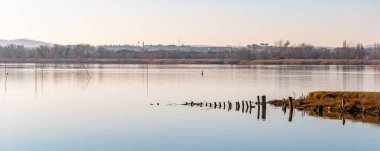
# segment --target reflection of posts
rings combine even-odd
[[[265,120],[266,118],[266,104],[267,104],[266,100],[266,96],[264,96],[266,95],[262,96],[262,119]]]
[[[318,116],[323,117],[324,106],[322,105],[318,105],[318,109],[317,107],[318,112]]]
[[[288,121],[291,122],[292,122],[294,109],[292,106],[290,109],[289,116],[289,117]]]
[[[262,109],[262,119],[265,120],[266,118],[266,105],[263,104]],[[263,103],[264,103],[264,102],[263,101]]]
[[[346,122],[345,117],[345,113],[343,113],[342,118],[342,124],[344,127]]]
[[[234,103],[236,104],[236,111],[239,111],[240,110],[240,106],[239,102]]]
[[[291,122],[292,122],[294,110],[294,105],[293,98],[291,97],[289,97],[289,109],[290,107],[289,117],[288,121]]]
[[[284,116],[286,114],[287,108],[288,107],[284,106],[283,105],[282,110],[284,112]]]
[[[258,105],[258,112],[257,117],[258,121],[260,118],[260,112],[261,108],[259,103]]]

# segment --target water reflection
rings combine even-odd
[[[347,142],[348,150],[357,150],[378,148],[380,129],[369,127],[370,123],[378,123],[378,118],[359,115],[335,115],[331,118],[329,113],[310,113],[284,108],[262,107],[255,96],[266,94],[269,100],[289,97],[294,94],[298,97],[311,91],[323,90],[378,91],[380,83],[380,68],[376,66],[244,66],[216,65],[101,65],[91,64],[85,65],[92,78],[91,79],[81,65],[61,64],[45,64],[42,72],[40,65],[30,64],[8,64],[8,73],[7,82],[1,65],[1,93],[6,96],[0,99],[0,137],[2,145],[19,150],[54,150],[58,148],[65,150],[92,150],[87,147],[93,145],[95,150],[197,150],[201,148],[205,150],[252,150],[252,145],[258,150],[292,150],[297,147],[325,149],[323,150],[336,149],[335,139]],[[203,100],[202,107],[167,106],[164,104],[178,104],[190,100]],[[363,143],[362,138],[370,138],[376,143],[367,142]],[[293,135],[286,141],[278,135]],[[343,137],[347,134],[358,136],[354,138]],[[322,142],[324,148],[312,142]],[[345,121],[345,128],[339,127]],[[225,102],[216,100],[231,100]],[[332,136],[326,137],[326,132]],[[272,145],[275,141],[279,145]],[[360,128],[360,133],[355,132]]]
[[[357,122],[370,124],[380,126],[380,120],[379,122],[380,116],[371,115],[361,114],[344,113],[330,112],[323,112],[322,114],[317,112],[307,112],[308,115],[314,117],[322,118],[332,120],[340,120],[342,121],[342,125],[346,125],[346,121],[348,120],[353,122]]]
[[[291,107],[285,106],[283,107],[276,107],[276,111],[277,110],[281,108],[284,114],[286,115],[287,111],[287,109],[289,109],[288,116],[287,118],[288,122],[293,122],[293,117],[296,111],[297,113],[298,112],[302,114],[302,116],[305,116],[305,114],[309,115],[309,116],[317,118],[321,118],[331,120],[340,120],[342,121],[342,125],[345,125],[347,120],[354,122],[358,122],[362,123],[371,124],[375,125],[380,126],[380,116],[361,114],[343,113],[323,111],[320,112],[316,111],[311,111],[299,110],[297,111],[293,108]],[[240,102],[236,102],[235,105],[235,110],[236,112],[240,112],[244,114],[252,114],[253,109],[257,109],[257,120],[260,120],[265,121],[267,117],[267,106],[262,104],[260,106],[260,104],[253,106],[249,106],[249,105],[248,101],[247,101]],[[182,105],[189,106],[195,108],[199,108],[206,107],[207,110],[213,109],[218,110],[226,110],[225,102],[223,103],[219,102],[218,104],[217,102],[211,103],[197,103],[191,102],[193,103],[186,103]],[[228,113],[233,107],[233,105],[228,102]],[[205,104],[205,106],[202,105]]]

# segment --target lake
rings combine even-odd
[[[251,114],[240,111],[183,106],[177,105],[191,100],[200,102],[256,100],[258,95],[266,95],[268,100],[302,96],[312,91],[380,91],[380,66],[265,66],[209,65],[86,65],[89,75],[81,65],[51,64],[36,68],[34,64],[7,64],[8,77],[4,73],[4,67],[2,63],[0,81],[0,150],[11,151],[96,151],[111,150],[120,151],[129,150],[144,151],[148,150],[163,151],[196,151],[201,150],[214,151],[248,151],[252,150],[269,151],[282,151],[304,150],[315,151],[324,150],[347,151],[371,151],[380,149],[380,133],[379,120],[369,123],[349,120],[343,125],[341,120],[311,116],[303,112],[295,111],[291,123],[288,119],[289,113],[285,113],[279,108],[268,106],[265,119],[258,117],[258,108],[254,108]]]

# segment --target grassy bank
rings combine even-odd
[[[379,115],[380,99],[380,92],[330,92],[322,91],[320,92],[311,92],[308,96],[298,99],[294,100],[294,108],[301,110],[315,110],[322,105],[324,111],[335,112],[341,112],[342,110],[341,106],[344,99],[344,105],[343,109],[350,113],[361,113],[369,115]],[[268,103],[277,106],[289,106],[288,100],[275,100]]]
[[[367,60],[369,61],[361,60],[357,60],[335,59],[288,59],[270,60],[272,59],[264,60],[257,60],[249,61],[245,60],[229,59],[39,59],[38,61],[35,59],[0,59],[0,63],[33,63],[37,62],[42,63],[87,63],[110,64],[220,64],[243,65],[380,65],[380,60]]]

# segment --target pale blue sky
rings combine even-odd
[[[308,42],[316,45],[333,46],[341,45],[343,40],[364,43],[380,42],[380,0],[374,0],[0,0],[0,39],[28,38],[63,44],[87,43],[92,44],[133,44],[143,40],[147,44],[177,44],[179,38],[183,44],[234,45],[243,45],[264,42],[271,43],[280,39],[287,39],[294,43]]]

